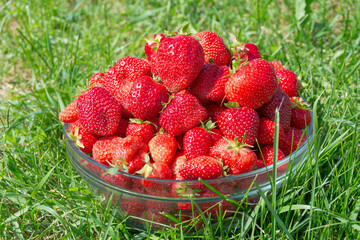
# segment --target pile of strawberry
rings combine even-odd
[[[155,33],[153,41],[148,41],[145,45],[146,60],[128,56],[120,59],[105,73],[98,72],[89,79],[89,88],[59,113],[60,122],[71,123],[69,134],[78,147],[98,162],[132,174],[137,174],[149,178],[184,180],[211,179],[246,173],[273,163],[273,150],[275,123],[275,110],[279,108],[279,142],[278,161],[294,151],[307,139],[303,131],[311,121],[309,109],[299,96],[299,83],[295,74],[290,70],[286,69],[277,61],[269,62],[261,58],[258,47],[251,43],[241,44],[235,37],[230,51],[219,35],[209,30],[191,35],[176,34],[171,37]],[[126,186],[126,181],[118,177],[116,183],[121,186]],[[156,187],[143,180],[142,188]],[[115,180],[104,175],[104,179],[114,182]]]

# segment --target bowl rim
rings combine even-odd
[[[303,154],[311,146],[313,138],[313,122],[312,120],[303,133],[303,136],[307,136],[305,142],[292,153],[281,160],[277,162],[277,169],[289,163],[297,157]],[[236,175],[232,175],[219,178],[211,179],[204,179],[204,181],[210,184],[212,183],[225,182],[246,179],[255,177],[260,174],[269,173],[273,170],[273,163],[271,165],[249,172]],[[89,163],[94,165],[107,172],[111,167],[102,164],[96,161],[83,152],[76,146],[74,145],[72,140],[68,137],[67,130],[72,123],[64,123],[63,132],[64,130],[65,139],[69,144],[72,149],[83,159]],[[119,170],[116,174],[121,174],[132,179],[141,180],[150,180],[154,182],[159,182],[163,184],[184,183],[194,184],[195,183],[200,183],[200,180],[178,180],[168,179],[148,178],[144,178],[143,176],[127,173]],[[312,111],[311,113],[310,111],[312,119],[313,119]]]

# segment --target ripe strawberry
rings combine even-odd
[[[249,62],[247,66],[242,69],[238,70],[235,74],[231,75],[229,79],[225,85],[225,93],[227,98],[231,101],[239,103],[240,106],[244,106],[249,107],[255,109],[261,107],[265,103],[270,100],[273,95],[278,87],[276,76],[274,71],[270,64],[264,59],[256,59],[250,62]]]
[[[181,176],[186,180],[197,180],[198,178],[205,179],[211,179],[218,178],[222,176],[222,167],[219,161],[212,157],[206,156],[201,156],[191,159],[189,159],[186,163],[182,165],[179,171],[180,176]]]
[[[164,110],[160,115],[159,123],[166,131],[174,136],[178,136],[186,132],[192,128],[198,125],[203,121],[207,120],[207,114],[206,110],[194,96],[190,94],[186,93],[177,93],[174,97]]]
[[[286,94],[290,97],[299,96],[298,92],[299,88],[299,83],[295,74],[291,71],[287,69],[283,69],[275,73],[279,80],[279,85]]]
[[[170,215],[173,210],[173,206],[167,202],[165,204],[163,201],[147,200],[145,208],[145,217],[152,225],[153,228],[160,227],[162,228],[164,225],[168,225],[172,222],[171,221],[167,216],[162,215],[162,213],[166,213]],[[162,225],[157,225],[160,224]]]
[[[293,97],[289,99],[292,101],[293,105],[290,125],[298,129],[303,129],[305,128],[309,125],[311,121],[311,117],[310,110],[307,104],[299,97]]]
[[[92,153],[92,150],[93,146],[97,140],[97,137],[91,134],[81,125],[79,120],[78,120],[71,124],[71,125],[69,129],[68,135],[71,140],[80,148],[80,150],[86,153]]]
[[[219,202],[215,201],[205,202],[200,202],[198,205],[201,210],[206,217],[211,217],[213,219],[220,215],[221,216],[228,215],[229,213],[228,211],[234,212],[237,209],[231,203],[224,200]],[[206,189],[201,192],[200,192],[198,197],[201,198],[205,198],[218,197],[218,195],[209,189]],[[234,192],[232,188],[233,187],[228,187],[223,184],[222,185],[219,190],[225,195],[231,194]]]
[[[290,99],[287,94],[284,93],[281,88],[278,88],[272,98],[256,111],[258,112],[260,117],[264,117],[269,119],[273,121],[275,120],[275,112],[276,108],[279,108],[279,121],[283,128],[285,132],[287,132],[290,126],[292,105]]]
[[[110,173],[103,173],[102,175],[101,173],[101,178],[106,181],[118,187],[127,189],[128,188],[130,187],[131,181],[129,177],[124,175],[120,173],[114,173],[116,174]]]
[[[146,156],[148,155],[149,151],[149,149],[147,145],[144,145],[139,148],[139,149],[134,155],[131,160],[126,165],[122,167],[124,170],[128,170],[126,171],[131,174],[135,174],[135,173],[143,168],[145,164]]]
[[[76,99],[72,102],[59,113],[59,120],[63,122],[70,123],[72,123],[79,119],[78,118],[77,103],[78,99]]]
[[[193,83],[189,86],[189,92],[195,96],[203,105],[211,101],[220,103],[224,100],[225,96],[225,90],[224,92],[225,85],[228,80],[229,76],[229,68],[226,66],[219,66],[214,63],[205,63],[202,68],[199,74]]]
[[[183,150],[183,138],[184,140],[185,133],[182,134],[177,136],[176,135],[176,139],[178,147],[180,150]]]
[[[122,117],[127,118],[132,118],[134,117],[130,111],[128,109],[131,104],[130,99],[129,101],[130,92],[133,86],[133,82],[128,80],[124,80],[118,85],[116,90],[113,94],[113,95],[119,103],[123,106],[122,111]]]
[[[261,151],[259,155],[259,159],[257,161],[257,169],[267,166],[272,165],[274,160],[273,158],[274,152],[273,145],[266,145],[261,148]],[[278,161],[279,161],[286,157],[285,156],[281,149],[278,149]]]
[[[232,140],[236,137],[242,140],[246,135],[245,141],[244,142],[245,144],[254,145],[255,142],[258,135],[260,120],[258,115],[256,111],[250,108],[246,107],[240,108],[230,108],[222,112],[219,117],[218,120],[219,129],[225,137]]]
[[[117,136],[119,136],[123,138],[126,137],[126,131],[128,126],[130,122],[129,119],[122,118],[120,121],[118,128],[115,134]]]
[[[150,154],[154,162],[163,162],[169,165],[174,158],[175,155],[177,150],[177,143],[175,137],[168,133],[160,133],[156,135],[149,141],[149,144]]]
[[[104,75],[101,82],[103,87],[107,90],[108,90],[114,97],[116,92],[119,88],[120,83],[124,80],[122,79],[117,79],[116,67],[111,67]]]
[[[136,155],[145,151],[147,154],[148,148],[147,144],[143,142],[142,138],[137,136],[128,136],[124,138],[118,138],[114,144],[115,146],[111,153],[112,158],[112,162],[114,165],[121,166],[130,162],[131,162]]]
[[[185,35],[176,35],[178,36],[162,39],[159,46],[159,47],[151,56],[151,69],[154,74],[159,76],[167,89],[171,92],[177,92],[189,86],[195,79],[198,75],[204,62],[204,52],[199,42],[193,37]]]
[[[245,46],[246,51],[247,49],[248,61],[251,61],[258,58],[261,58],[260,52],[257,46],[258,45],[256,45],[252,43],[246,43]]]
[[[103,82],[103,78],[105,75],[104,73],[100,72],[98,72],[91,76],[88,82],[88,85],[89,87],[92,86],[102,87]]]
[[[154,34],[153,36],[154,40],[146,40],[146,43],[144,49],[145,53],[147,57],[147,61],[150,62],[151,62],[151,57],[153,53],[157,50],[162,39],[167,37],[163,34]]]
[[[164,183],[157,181],[152,180],[146,178],[168,179],[172,179],[172,174],[169,166],[164,162],[158,162],[150,163],[146,159],[146,163],[142,169],[137,172],[138,174],[142,175],[145,179],[142,180],[142,184],[145,188],[147,190],[148,194],[159,196],[169,196],[169,185],[168,183]]]
[[[275,127],[275,122],[266,118],[260,118],[259,134],[258,135],[257,139],[259,143],[259,144],[264,145],[272,144],[274,143]],[[285,133],[283,129],[281,124],[279,124],[279,140],[283,139],[285,137]]]
[[[278,61],[270,61],[269,63],[271,64],[275,71],[276,72],[280,71],[280,70],[284,69],[284,68],[280,62]]]
[[[239,63],[247,61],[249,62],[253,60],[261,57],[258,47],[255,44],[251,43],[241,43],[238,38],[234,35],[230,34],[232,45],[231,47],[233,55],[233,59]]]
[[[122,58],[118,60],[114,67],[110,68],[108,72],[105,75],[103,79],[103,87],[106,89],[118,100],[118,93],[117,93],[124,82],[133,82],[139,78],[143,76],[151,76],[151,69],[149,63],[143,59],[140,59],[135,57],[131,57],[127,56]]]
[[[185,152],[177,152],[170,166],[171,171],[173,175],[173,179],[178,180],[183,180],[181,176],[179,174],[179,170],[183,164],[185,164],[187,161],[187,159],[184,153]]]
[[[129,216],[139,217],[140,218],[144,218],[145,206],[145,204],[146,200],[136,197],[130,197],[126,198],[122,198],[120,202],[119,201],[119,206],[122,211]]]
[[[126,109],[133,114],[134,117],[144,120],[148,120],[154,117],[161,111],[163,107],[162,103],[166,103],[169,97],[168,93],[165,87],[161,84],[154,81],[151,77],[147,76],[143,76],[135,80],[132,86],[128,96],[127,100],[130,104],[126,105]]]
[[[94,87],[81,94],[81,95],[78,99],[77,106],[79,118],[81,123],[84,128],[88,130],[91,134],[101,136],[107,136],[115,134],[119,125],[121,118],[121,109],[122,107],[117,101],[106,89],[99,87]]]
[[[232,174],[235,175],[248,172],[254,170],[256,166],[256,162],[257,158],[255,153],[248,147],[249,145],[240,144],[237,137],[234,141],[230,140],[221,139],[218,141],[211,147],[209,155],[215,158],[222,159],[224,166],[227,166],[228,174]]]
[[[112,152],[117,141],[122,138],[116,136],[110,136],[106,137],[103,137],[97,140],[93,146],[92,152],[94,160],[102,164],[109,166],[110,163],[112,163]]]
[[[195,34],[196,38],[200,39],[199,41],[204,50],[205,58],[205,63],[208,63],[210,58],[213,60],[216,65],[221,66],[225,66],[229,65],[231,59],[231,55],[229,50],[220,36],[213,32],[209,31],[202,31],[204,32],[199,32]]]
[[[155,127],[151,122],[147,121],[143,121],[139,119],[130,119],[130,122],[127,128],[126,132],[126,136],[136,136],[141,137],[144,143],[148,143],[155,133],[156,131]]]
[[[210,133],[213,141],[212,140],[213,144],[217,142],[219,140],[223,138],[222,134],[220,130],[216,128],[212,128],[214,129],[211,129]]]
[[[226,107],[222,106],[217,103],[211,103],[205,106],[204,106],[208,113],[208,115],[211,121],[213,122],[217,122],[218,120],[218,118],[221,113],[222,112],[227,109]]]
[[[205,128],[201,127],[197,127],[190,129],[185,135],[183,140],[183,144],[185,155],[187,159],[191,159],[200,156],[204,156],[208,155],[209,150],[213,143],[212,138],[210,134]]]
[[[279,142],[279,146],[280,148],[286,156],[290,155],[293,152],[306,141],[306,137],[308,137],[300,130],[292,127],[291,126],[289,130],[286,134],[284,140]]]
[[[115,70],[117,75],[117,79],[126,79],[133,82],[134,81],[143,76],[151,76],[151,68],[149,64],[146,60],[137,58],[135,57],[126,56],[118,60],[115,66]]]

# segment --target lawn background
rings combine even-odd
[[[185,238],[200,239],[237,239],[242,238],[253,239],[360,239],[360,173],[359,140],[360,80],[359,76],[360,8],[358,1],[270,1],[137,1],[133,2],[101,1],[4,1],[0,2],[0,77],[1,81],[0,102],[0,239],[143,239],[181,239]],[[307,156],[305,165],[281,190],[273,200],[269,194],[270,206],[262,199],[255,210],[238,218],[232,229],[206,228],[204,233],[185,234],[180,227],[152,233],[135,229],[113,216],[113,211],[101,205],[99,198],[91,194],[86,184],[71,167],[66,155],[61,124],[57,117],[59,111],[72,101],[79,89],[84,88],[89,77],[99,71],[105,71],[118,59],[124,56],[145,57],[143,50],[144,40],[165,29],[173,30],[189,21],[197,31],[211,30],[217,32],[229,43],[229,33],[234,33],[244,42],[252,42],[258,45],[263,58],[270,60],[278,60],[297,74],[303,85],[302,95],[317,109],[316,129],[313,152]],[[279,225],[280,221],[284,224],[286,231]]]

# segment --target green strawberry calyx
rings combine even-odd
[[[81,127],[77,126],[76,127],[74,133],[74,135],[71,131],[67,130],[67,133],[71,141],[72,140],[75,144],[75,145],[79,147],[80,148],[85,148],[85,147],[81,141],[82,137],[81,133],[80,135],[79,132],[79,128]]]
[[[228,103],[224,103],[224,106],[228,108],[239,108],[240,107],[239,103],[235,102],[226,102]]]
[[[311,110],[308,103],[303,100],[302,98],[298,97],[292,97],[291,100],[291,104],[293,108],[297,109],[301,109],[309,111],[311,111]]]
[[[235,137],[233,141],[228,139],[224,137],[224,138],[228,143],[229,144],[228,149],[233,149],[235,152],[235,154],[240,150],[245,147],[251,148],[254,146],[247,144],[244,143],[244,142],[246,138],[246,134],[245,134],[243,139],[241,143],[239,142],[238,137]]]
[[[181,186],[179,188],[175,188],[175,194],[181,197],[190,197],[199,196],[199,194],[202,190],[195,188],[188,187],[186,183],[181,183]]]
[[[146,154],[145,157],[144,162],[145,160],[145,166],[144,164],[143,168],[138,171],[135,172],[138,174],[144,176],[144,178],[148,178],[148,176],[152,173],[153,169],[152,164],[151,166],[149,154]]]
[[[209,120],[205,122],[201,122],[201,127],[208,131],[209,133],[213,133],[212,132],[211,130],[215,128],[216,128],[216,122],[212,122],[210,118]]]

